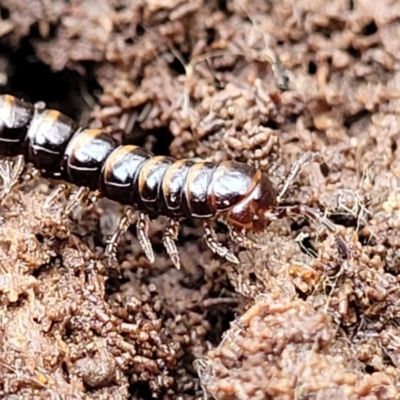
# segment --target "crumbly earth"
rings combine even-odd
[[[134,229],[128,232],[118,248],[118,263],[110,264],[104,256],[105,244],[123,210],[118,205],[103,199],[89,209],[79,208],[68,217],[62,212],[66,202],[62,197],[46,207],[47,196],[58,183],[37,178],[14,187],[0,202],[0,398],[5,399],[206,399],[385,399],[400,399],[400,285],[398,275],[400,268],[400,54],[400,3],[394,1],[304,0],[271,1],[257,0],[152,0],[42,1],[2,0],[0,7],[0,90],[34,101],[42,100],[80,121],[84,126],[105,127],[120,134],[126,142],[142,145],[156,153],[182,157],[200,157],[215,161],[233,159],[253,164],[269,173],[275,185],[281,185],[292,164],[307,150],[319,151],[325,161],[324,169],[315,161],[304,168],[290,191],[288,201],[320,209],[339,229],[334,235],[317,222],[299,216],[274,222],[256,241],[264,245],[263,250],[239,251],[240,265],[235,267],[211,255],[201,238],[202,232],[195,220],[182,223],[179,244],[183,268],[175,270],[163,250],[161,238],[167,222],[161,217],[153,222],[149,232],[157,260],[150,266],[138,244]],[[220,230],[220,240],[226,240],[224,229]]]

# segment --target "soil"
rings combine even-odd
[[[255,239],[264,246],[262,250],[234,249],[241,261],[237,267],[213,256],[203,243],[201,226],[195,221],[183,222],[179,239],[182,269],[174,269],[161,244],[166,218],[154,219],[149,232],[156,256],[154,264],[147,262],[132,226],[118,248],[118,265],[110,264],[104,255],[105,245],[123,211],[120,206],[102,198],[89,209],[80,206],[70,217],[63,212],[66,200],[60,197],[49,207],[43,207],[48,196],[59,183],[37,178],[18,184],[0,203],[0,399],[256,399],[400,399],[400,147],[400,46],[400,3],[394,1],[306,0],[269,1],[259,0],[154,0],[40,1],[2,0],[0,7],[0,93],[8,93],[61,110],[84,126],[103,127],[119,133],[125,142],[139,144],[159,155],[198,157],[214,161],[229,159],[250,163],[267,172],[276,186],[282,185],[293,163],[307,151],[318,151],[325,160],[324,168],[316,161],[305,166],[290,190],[289,201],[321,210],[338,228],[337,235],[327,231],[321,223],[299,216],[276,221]],[[219,226],[219,239],[226,241],[226,231]]]

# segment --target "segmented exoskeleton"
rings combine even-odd
[[[31,163],[45,177],[62,180],[79,187],[68,207],[69,210],[92,191],[126,206],[133,206],[139,213],[137,225],[138,238],[148,258],[153,262],[154,256],[147,234],[148,217],[167,216],[170,221],[163,239],[168,254],[176,267],[180,266],[179,256],[175,243],[181,218],[195,218],[203,220],[206,243],[213,252],[236,264],[239,260],[230,250],[217,242],[210,221],[218,219],[226,223],[233,241],[245,247],[256,247],[255,243],[247,239],[246,232],[262,232],[272,220],[294,213],[302,213],[321,220],[332,230],[336,229],[329,221],[319,216],[317,210],[304,206],[279,207],[284,194],[300,168],[308,159],[317,157],[316,153],[306,153],[294,167],[282,190],[279,194],[266,174],[246,164],[233,161],[215,163],[190,159],[177,160],[166,156],[155,156],[142,148],[132,145],[121,145],[110,135],[99,129],[83,129],[77,126],[73,120],[58,111],[46,109],[44,103],[31,104],[10,95],[1,95],[0,100],[0,156],[17,157],[16,181],[25,163]],[[130,207],[120,222],[107,248],[108,253],[113,253],[119,238],[129,227],[133,211]],[[63,187],[50,196],[51,201]]]

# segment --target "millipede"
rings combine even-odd
[[[157,156],[138,146],[123,144],[102,129],[84,129],[67,116],[56,110],[47,109],[43,102],[33,104],[11,95],[0,95],[0,156],[14,159],[14,172],[9,187],[13,186],[21,178],[26,164],[31,164],[45,178],[56,179],[78,187],[67,203],[66,210],[70,211],[76,205],[89,199],[91,194],[96,197],[102,196],[128,207],[119,222],[117,229],[108,242],[105,252],[110,256],[114,254],[121,236],[127,231],[132,222],[135,210],[139,213],[136,225],[138,239],[148,259],[153,263],[154,255],[148,235],[148,221],[162,215],[168,217],[168,225],[163,236],[163,243],[168,255],[176,267],[180,268],[180,259],[176,244],[180,221],[184,219],[200,219],[203,225],[205,242],[212,252],[229,261],[236,264],[240,261],[233,252],[217,241],[212,222],[218,220],[227,225],[230,239],[235,243],[245,248],[261,247],[247,237],[248,233],[261,233],[273,220],[297,214],[301,214],[319,220],[331,231],[336,232],[335,225],[313,208],[303,205],[282,205],[283,198],[302,166],[311,160],[321,160],[317,152],[307,152],[294,164],[281,190],[277,190],[265,172],[247,164],[234,161],[223,161],[218,163],[195,159],[185,159],[177,160],[168,156]],[[67,187],[62,182],[49,196],[45,203],[49,203]]]

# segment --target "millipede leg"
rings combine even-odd
[[[293,206],[288,206],[278,210],[276,215],[279,218],[296,215],[304,215],[322,224],[329,230],[334,233],[338,231],[337,227],[328,219],[324,216],[320,214],[318,210],[304,205],[295,205]]]
[[[208,222],[204,222],[203,227],[205,232],[204,237],[207,245],[211,251],[218,255],[222,258],[224,258],[230,262],[235,264],[239,264],[239,260],[230,250],[219,243],[215,237],[215,233],[212,228]]]
[[[25,181],[29,181],[34,179],[35,177],[40,176],[40,172],[39,170],[35,168],[32,168],[28,171],[23,173],[22,178]]]
[[[79,205],[81,204],[83,205],[88,199],[90,193],[90,189],[86,187],[81,187],[75,192],[74,192],[68,200],[68,202],[65,208],[65,214],[69,215],[72,211],[74,209]]]
[[[13,160],[5,160],[0,163],[0,177],[3,183],[0,193],[0,199],[9,194],[12,188],[19,182],[20,178],[25,166],[25,162],[24,157],[20,155]]]
[[[229,236],[232,241],[237,244],[247,249],[261,249],[264,247],[263,246],[253,241],[246,237],[245,232],[242,232],[234,228],[230,227],[229,228]]]
[[[319,153],[310,151],[303,154],[292,167],[290,172],[286,179],[284,184],[277,198],[277,202],[280,203],[283,199],[289,187],[290,187],[304,165],[310,162],[314,161],[318,162],[323,163],[323,158]]]
[[[145,213],[140,213],[139,215],[139,219],[136,226],[137,230],[137,234],[139,242],[143,249],[147,258],[148,258],[151,263],[153,263],[155,259],[154,254],[151,243],[148,237],[148,217]]]
[[[175,242],[177,239],[179,231],[179,223],[174,220],[170,220],[167,228],[164,234],[163,243],[169,257],[176,268],[180,270],[180,257]]]
[[[46,199],[44,203],[44,207],[45,209],[49,209],[54,202],[61,197],[62,194],[65,194],[66,197],[68,197],[71,191],[71,186],[67,184],[63,183],[57,186],[50,194]]]
[[[132,218],[134,214],[133,208],[127,208],[123,216],[120,220],[117,228],[114,233],[108,241],[105,252],[107,258],[115,259],[118,246],[122,236],[126,233],[130,226],[132,222]]]
[[[93,192],[90,192],[83,198],[81,203],[84,208],[89,209],[93,207],[93,206],[98,200],[101,196],[101,194],[99,190],[97,190]]]

